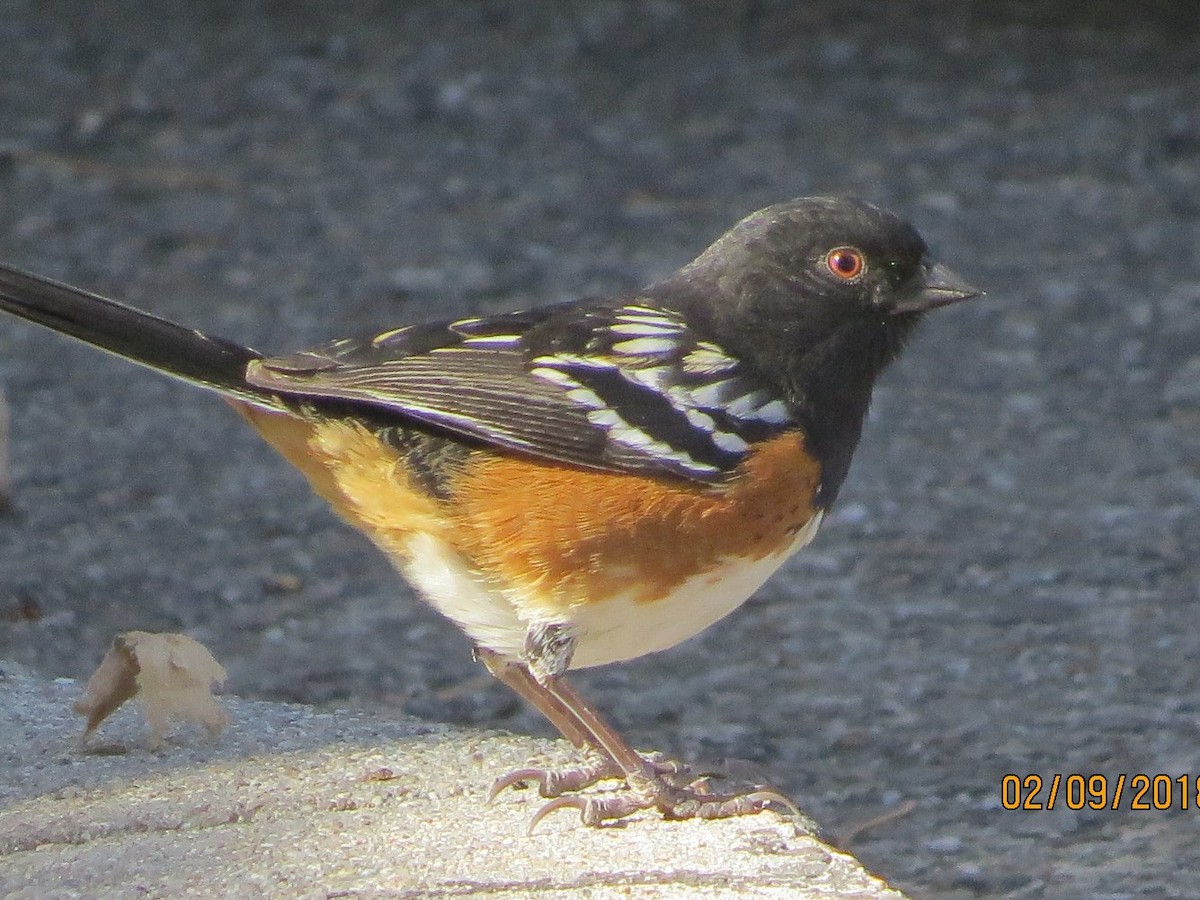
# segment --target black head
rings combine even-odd
[[[927,246],[913,226],[890,212],[856,199],[802,198],[762,209],[744,218],[691,263],[650,290],[663,304],[679,306],[709,337],[739,355],[766,382],[775,386],[793,408],[824,466],[823,500],[830,503],[843,479],[859,436],[875,378],[899,352],[907,335],[928,310],[976,295],[980,292],[929,259]]]
[[[866,202],[849,198],[801,198],[762,209],[744,218],[666,283],[688,284],[719,295],[717,317],[750,322],[761,317],[819,338],[819,330],[840,326],[857,319],[867,319],[882,327],[912,325],[926,310],[980,293],[944,268],[930,263],[926,244],[912,225],[894,214]]]

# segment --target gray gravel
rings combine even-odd
[[[497,310],[634,287],[679,265],[747,210],[804,193],[855,193],[910,215],[946,262],[990,291],[987,298],[936,316],[884,381],[840,506],[815,543],[740,612],[692,643],[651,659],[586,674],[582,685],[638,743],[692,756],[741,758],[761,767],[869,866],[919,897],[1190,897],[1200,873],[1194,790],[1186,811],[1105,810],[1014,812],[1000,808],[1003,774],[1197,774],[1200,562],[1200,24],[1190,3],[1094,4],[1071,19],[1052,3],[892,4],[871,12],[831,3],[419,3],[345,7],[312,3],[108,2],[91,14],[68,0],[0,1],[0,257],[274,351],[435,316]],[[433,719],[548,734],[535,717],[479,678],[463,639],[417,602],[363,540],[348,531],[217,401],[27,327],[0,322],[0,381],[9,399],[15,512],[0,520],[0,654],[54,675],[85,675],[121,629],[184,630],[210,645],[244,695],[394,709]]]

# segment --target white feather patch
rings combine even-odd
[[[628,380],[639,385],[664,394],[670,394],[669,379],[672,371],[664,366],[654,366],[649,368],[629,369],[622,369],[621,374]]]
[[[812,540],[823,517],[819,511],[783,550],[757,560],[729,559],[708,572],[687,580],[666,597],[653,603],[635,602],[624,595],[565,608],[560,617],[545,623],[567,626],[579,636],[570,668],[597,666],[667,649],[699,633],[743,604],[792,554]],[[521,658],[532,619],[521,613],[512,595],[477,573],[464,558],[446,542],[430,534],[416,534],[408,542],[409,561],[401,567],[404,575],[429,603],[454,622],[476,643],[512,660]]]
[[[628,336],[667,337],[678,335],[681,330],[678,326],[670,322],[638,319],[633,321],[628,319],[609,326],[608,330],[613,334]]]
[[[531,360],[532,365],[546,367],[559,367],[566,366],[589,369],[617,369],[617,364],[611,360],[600,357],[566,353],[539,356]]]
[[[712,432],[711,437],[713,444],[722,450],[731,453],[743,453],[749,449],[748,443],[736,434],[720,430],[716,430]]]
[[[467,560],[447,543],[430,534],[414,534],[408,542],[409,561],[400,568],[406,578],[431,605],[458,625],[476,644],[493,650],[508,658],[517,659],[523,650],[528,625],[518,614],[517,609],[505,593],[472,569]]]
[[[671,338],[657,337],[636,337],[616,342],[612,346],[612,351],[620,355],[633,356],[656,356],[668,354],[677,349],[677,342]]]
[[[723,407],[727,397],[737,386],[735,382],[727,379],[723,379],[693,388],[690,392],[692,400],[697,406],[718,409]]]
[[[729,559],[711,571],[686,581],[665,598],[652,603],[639,603],[624,597],[586,604],[574,610],[568,623],[578,631],[578,642],[570,668],[585,668],[633,658],[669,648],[699,633],[743,604],[791,555],[811,541],[823,516],[818,512],[783,551],[755,560]]]
[[[663,310],[641,305],[627,305],[619,309],[616,316],[618,321],[647,321],[673,325],[678,328],[683,329],[671,315]]]
[[[740,419],[748,419],[757,418],[756,413],[768,400],[768,396],[765,391],[758,390],[743,395],[728,402],[725,407],[727,414]]]
[[[543,366],[539,366],[531,369],[530,374],[536,377],[561,387],[570,388],[579,387],[579,382],[569,375],[557,369],[550,368]]]
[[[706,342],[701,342],[698,346],[684,357],[682,363],[684,371],[692,374],[707,375],[721,374],[736,367],[738,362],[724,353],[720,348],[713,344]]]
[[[474,336],[464,339],[464,345],[475,346],[481,345],[496,346],[517,346],[521,341],[520,335],[504,334],[497,335],[488,335]]]
[[[389,330],[381,333],[377,335],[372,339],[371,344],[377,347],[397,336],[409,330],[412,326],[406,326]]]
[[[606,408],[589,411],[586,415],[589,422],[593,424],[607,428],[617,427],[626,425],[624,421],[616,411],[606,407]]]
[[[566,393],[566,396],[575,403],[585,406],[591,409],[601,409],[606,408],[606,405],[599,395],[590,389],[582,386],[569,389]]]
[[[685,413],[688,423],[694,427],[711,434],[716,430],[715,422],[711,416],[698,410],[688,408]]]
[[[779,399],[770,401],[756,410],[756,418],[769,424],[782,424],[787,422],[791,419],[791,415],[785,403]]]

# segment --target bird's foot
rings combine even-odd
[[[505,789],[518,784],[535,784],[542,798],[555,798],[584,789],[604,780],[626,778],[625,773],[617,763],[599,752],[587,751],[577,765],[560,768],[531,766],[515,770],[497,779],[491,787],[488,798],[489,802]],[[659,753],[643,754],[643,759],[649,772],[662,779],[676,779],[690,776],[690,770],[685,764],[667,758]]]
[[[685,785],[674,783],[669,777],[648,773],[643,775],[626,777],[626,788],[611,792],[592,794],[572,794],[558,797],[543,805],[532,818],[529,827],[530,833],[543,818],[560,809],[571,808],[578,810],[583,825],[600,826],[626,817],[642,810],[656,809],[667,819],[719,819],[758,813],[777,806],[798,819],[802,814],[790,799],[775,791],[760,785],[741,792],[715,793],[710,790],[707,776]]]

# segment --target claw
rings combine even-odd
[[[547,781],[550,774],[548,770],[530,767],[515,770],[495,779],[488,793],[487,802],[491,803],[504,790],[512,786],[533,782],[537,783],[540,796],[554,796],[546,793],[548,789]]]
[[[489,791],[488,802],[492,801],[505,789],[523,783],[536,785],[540,796],[544,798],[554,798],[589,787],[603,780],[624,778],[625,774],[615,762],[598,755],[591,755],[574,767],[558,769],[536,766],[530,766],[512,771],[495,780]],[[661,753],[648,753],[644,758],[649,774],[674,784],[680,776],[688,776],[692,774],[688,766],[680,762],[666,758]]]
[[[531,834],[538,823],[548,815],[560,809],[573,808],[579,810],[581,822],[586,826],[597,827],[609,822],[621,819],[655,805],[652,801],[628,791],[599,796],[583,796],[575,795],[558,797],[543,805],[533,816],[528,827],[527,834]]]
[[[781,806],[797,819],[802,815],[795,803],[785,796],[772,790],[759,790],[741,794],[717,795],[688,790],[668,799],[667,805],[658,804],[665,818],[676,819],[694,818],[716,819],[760,813],[772,805]]]
[[[541,797],[552,798],[583,789],[603,780],[622,777],[624,773],[613,761],[596,756],[572,768],[554,769],[532,766],[516,770],[498,778],[491,787],[488,798],[489,803],[501,792],[507,788],[522,783],[535,783]]]
[[[527,828],[527,835],[531,835],[540,821],[550,814],[562,808],[573,807],[580,809],[582,818],[586,801],[578,797],[568,796],[554,799],[542,805],[531,818]]]
[[[660,779],[639,787],[597,796],[570,795],[558,797],[543,805],[530,820],[528,834],[549,814],[564,808],[578,809],[583,825],[594,827],[629,816],[643,810],[657,808],[666,819],[679,820],[695,818],[704,819],[720,819],[760,813],[773,805],[780,806],[797,819],[803,815],[793,801],[778,792],[764,789],[741,794],[716,794],[671,786]]]
[[[761,804],[757,810],[760,811],[771,805],[781,806],[793,819],[799,819],[804,816],[796,803],[788,797],[778,792],[771,790],[761,790],[744,796],[753,799]]]
[[[645,767],[641,772],[625,773],[612,759],[593,753],[576,767],[559,769],[531,766],[515,770],[497,779],[488,793],[489,803],[508,787],[523,783],[536,784],[539,795],[550,800],[538,809],[529,822],[528,833],[532,833],[539,823],[552,813],[565,808],[578,809],[582,824],[593,827],[624,818],[643,810],[656,809],[667,819],[717,819],[759,813],[773,806],[780,807],[794,818],[803,818],[797,806],[786,796],[760,785],[741,793],[715,793],[709,782],[712,774],[694,772],[687,766],[656,753],[643,755]],[[603,780],[623,777],[625,785],[616,791],[587,795],[576,793]]]

